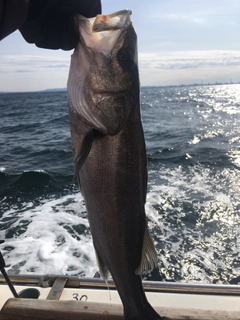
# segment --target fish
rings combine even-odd
[[[68,91],[70,126],[72,146],[75,166],[75,174],[85,201],[95,251],[100,273],[106,281],[110,273],[113,279],[123,304],[125,320],[152,320],[163,319],[148,302],[143,288],[141,275],[157,266],[157,254],[148,228],[145,210],[147,187],[147,156],[140,110],[140,88],[138,66],[137,37],[130,18],[131,10],[123,10],[109,15],[101,15],[88,19],[82,16],[77,16],[79,31],[79,42],[72,55],[67,86]]]

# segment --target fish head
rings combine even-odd
[[[131,11],[125,10],[108,16],[100,15],[95,18],[87,19],[79,16],[80,41],[72,56],[68,82],[68,88],[69,98],[72,106],[75,110],[89,125],[105,134],[115,135],[120,131],[126,122],[129,116],[139,102],[139,83],[137,49],[137,37],[131,22],[130,17]]]

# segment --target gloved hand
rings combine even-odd
[[[78,36],[78,28],[76,27],[74,15],[78,13],[86,17],[93,17],[101,13],[101,0],[0,0],[0,40],[18,28],[27,42],[31,43],[35,43],[37,47],[49,49],[58,49],[69,50],[74,49],[79,39]]]
[[[78,32],[78,27],[76,26],[74,14],[78,13],[86,17],[93,17],[101,13],[101,4],[100,0],[30,0],[29,5],[29,10],[27,18],[23,25],[19,29],[25,40],[30,43],[35,43],[37,47],[49,49],[57,49],[70,50],[76,47],[77,42],[79,41]]]
[[[29,0],[0,0],[0,40],[1,40],[11,33],[18,29],[23,23],[26,20],[28,11],[29,4]]]

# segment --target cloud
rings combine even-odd
[[[229,82],[231,78],[236,82],[240,82],[240,51],[222,51],[213,50],[211,51],[176,51],[148,53],[139,52],[139,67],[141,82],[142,85],[167,85],[201,83],[203,78],[206,83],[225,82]],[[67,80],[70,63],[70,55],[65,57],[55,56],[38,56],[24,55],[20,56],[14,55],[3,55],[0,61],[0,91],[30,91],[58,87],[65,87]]]
[[[33,70],[25,69],[16,69],[15,72],[18,73],[30,73],[35,72]],[[5,73],[7,73],[6,70]]]
[[[5,73],[12,72],[10,73],[19,72],[39,73],[47,71],[45,69],[55,69],[56,72],[60,69],[64,69],[68,70],[70,63],[70,59],[61,57],[41,56],[25,55],[2,55],[0,62],[0,66],[1,72]]]
[[[35,91],[49,88],[62,87],[66,86],[70,63],[70,55],[65,57],[60,56],[56,55],[43,56],[33,55],[3,55],[0,60],[0,91]]]
[[[226,82],[234,78],[238,83],[240,80],[240,51],[177,51],[173,52],[149,53],[139,53],[139,67],[142,85],[159,85],[182,84],[198,83],[202,79],[206,79],[207,82]]]
[[[140,68],[144,68],[169,69],[175,69],[173,70],[182,69],[190,69],[210,67],[228,67],[235,66],[240,67],[240,51],[174,51],[176,52],[152,53],[139,53],[139,64]]]

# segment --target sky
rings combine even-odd
[[[124,9],[132,9],[132,22],[138,36],[138,47],[140,80],[142,86],[185,85],[196,83],[203,84],[220,82],[221,83],[240,82],[240,0],[149,0],[145,1],[139,0],[102,0],[102,14],[107,14]],[[36,91],[51,88],[66,88],[71,55],[72,51],[38,49],[35,45],[26,43],[18,31],[17,31],[0,42],[0,91]]]

